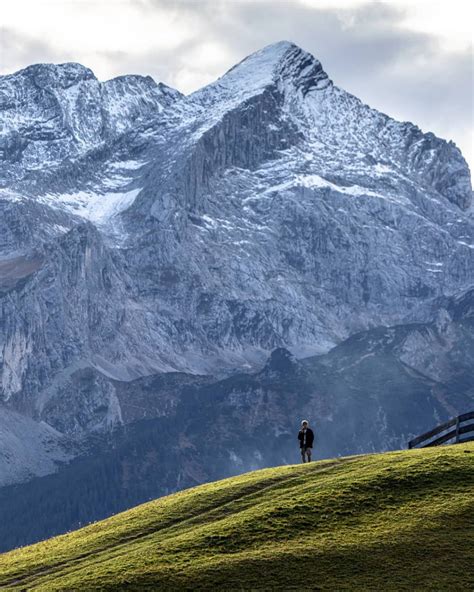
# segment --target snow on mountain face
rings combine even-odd
[[[108,81],[103,84],[103,96],[105,115],[107,126],[115,134],[124,132],[143,116],[152,116],[172,104],[181,96],[179,92],[161,83],[156,84],[151,77],[133,76],[122,76]]]
[[[0,77],[0,181],[3,177],[8,182],[22,176],[25,172],[57,165],[69,158],[77,158],[98,147],[130,128],[143,117],[152,118],[181,95],[162,84],[157,85],[150,77],[124,76],[102,83],[98,81],[90,69],[74,63],[60,64],[40,64],[31,66],[17,73]]]
[[[291,87],[304,96],[310,91],[323,89],[332,84],[320,63],[309,54],[291,43],[284,41],[265,48],[251,55],[235,66],[214,83],[192,94],[190,98],[206,106],[223,103],[227,108],[233,103],[238,104],[276,84],[280,90]]]
[[[423,302],[442,293],[465,289],[473,277],[472,220],[463,208],[472,195],[462,187],[470,172],[457,149],[409,124],[400,124],[362,104],[359,100],[332,85],[318,62],[292,44],[284,43],[265,49],[239,64],[215,83],[190,96],[190,103],[198,105],[194,113],[181,123],[180,134],[165,132],[153,157],[156,164],[131,208],[125,214],[138,244],[132,273],[147,278],[147,289],[168,312],[178,308],[183,337],[194,344],[203,334],[206,346],[226,352],[287,345],[302,353],[326,349],[352,332],[377,323],[395,323],[418,311]],[[150,230],[144,235],[133,232],[137,219]],[[150,266],[155,269],[155,278],[180,278],[165,282],[152,281]],[[442,193],[438,190],[448,178],[451,189]],[[428,144],[431,158],[423,160]]]
[[[368,107],[355,97],[333,85],[319,62],[310,55],[291,43],[281,42],[257,52],[233,68],[215,83],[193,94],[191,98],[207,107],[218,108],[220,104],[226,110],[270,89],[281,94],[284,106],[281,114],[287,116],[301,129],[309,142],[309,155],[311,159],[319,159],[319,165],[336,174],[342,164],[346,169],[348,164],[365,172],[372,165],[392,164],[396,170],[433,189],[463,209],[468,207],[472,198],[469,170],[459,150],[452,144],[439,139],[430,133],[424,134],[413,124],[396,122],[387,116]]]
[[[430,320],[432,301],[468,289],[474,276],[474,239],[469,170],[459,150],[451,143],[421,132],[414,124],[396,122],[333,85],[318,60],[289,42],[281,42],[253,54],[212,84],[186,97],[146,77],[125,76],[100,84],[90,70],[76,64],[32,66],[0,80],[0,268],[0,346],[1,396],[8,407],[77,435],[122,422],[120,405],[109,380],[85,380],[83,373],[94,367],[102,376],[121,381],[156,372],[176,370],[222,374],[236,367],[258,366],[275,347],[289,347],[297,356],[326,351],[356,331],[413,320]]]

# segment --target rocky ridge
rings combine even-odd
[[[101,84],[89,69],[77,64],[39,64],[0,79],[0,361],[2,409],[54,427],[62,437],[79,440],[125,422],[126,398],[115,385],[164,372],[224,376],[261,369],[272,349],[284,347],[298,358],[326,352],[355,334],[378,327],[437,322],[448,327],[446,303],[470,290],[474,273],[474,240],[469,169],[456,145],[375,111],[332,83],[319,61],[292,43],[280,42],[251,55],[211,85],[187,97],[147,77],[125,76]],[[424,334],[412,334],[402,360],[438,383],[462,364],[462,338],[446,333],[441,351],[451,352],[438,367],[428,355]],[[447,394],[447,405],[458,409]]]

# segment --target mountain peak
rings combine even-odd
[[[92,79],[97,80],[92,70],[78,63],[72,62],[60,64],[48,63],[40,63],[31,65],[11,76],[22,75],[31,78],[34,82],[36,86],[43,88],[50,86],[56,87],[67,88],[82,81]]]
[[[291,41],[282,40],[263,47],[245,58],[240,62],[241,64],[254,59],[259,58],[259,59],[264,58],[269,63],[277,64],[290,52],[303,52],[304,50]]]
[[[234,66],[215,82],[193,94],[193,97],[205,103],[212,101],[216,92],[222,97],[222,94],[240,98],[258,93],[271,86],[277,86],[280,90],[285,91],[289,89],[299,91],[303,96],[312,91],[321,90],[330,85],[331,81],[316,58],[292,42],[286,41],[280,41],[269,45],[253,53]]]
[[[250,55],[226,73],[224,77],[237,75],[247,80],[255,77],[265,86],[276,83],[292,83],[306,95],[309,91],[324,88],[331,82],[324,71],[320,62],[312,55],[290,41],[280,41],[269,45]]]

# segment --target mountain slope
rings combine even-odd
[[[54,474],[0,489],[0,552],[68,531],[173,491],[256,469],[299,461],[295,437],[300,419],[308,416],[316,432],[315,458],[404,448],[411,438],[458,414],[474,409],[474,291],[439,304],[436,322],[382,327],[354,335],[324,355],[298,360],[287,349],[275,349],[260,372],[250,373],[237,372],[224,379],[179,373],[162,373],[125,382],[106,378],[98,371],[81,367],[65,378],[47,404],[56,434],[94,422],[97,427],[108,425],[107,409],[97,403],[98,392],[106,391],[120,409],[122,423],[109,432],[96,431],[72,453],[80,456],[65,466],[54,465],[59,453],[49,443],[47,447],[29,446],[12,437],[10,414],[0,426],[4,454],[0,453],[0,470],[4,485],[26,479],[25,466],[35,475],[60,469]],[[64,399],[76,407],[73,415],[64,406]],[[75,427],[67,424],[75,416]],[[44,461],[49,451],[50,463]]]
[[[231,460],[219,457],[216,472],[179,466],[165,484],[169,489],[242,470],[280,462],[294,432],[294,422],[303,412],[320,421],[328,455],[402,446],[408,437],[468,405],[472,393],[469,327],[465,331],[452,320],[446,303],[469,292],[474,274],[474,238],[469,169],[457,147],[408,123],[396,122],[334,85],[318,60],[292,43],[280,41],[248,57],[215,82],[187,97],[146,77],[126,76],[100,83],[89,69],[78,64],[38,64],[0,79],[0,412],[4,426],[10,413],[26,416],[35,434],[56,430],[55,444],[21,445],[12,431],[3,431],[10,458],[0,466],[0,485],[55,469],[67,457],[88,449],[83,442],[141,419],[175,421],[178,413],[185,417],[199,450],[201,425],[215,425],[216,409],[229,418],[237,444]],[[274,349],[283,348],[298,358],[323,354],[345,343],[334,355],[298,366],[300,373],[276,374],[285,392],[267,375],[256,376]],[[280,438],[282,448],[255,452],[261,425],[257,409]],[[399,326],[393,333],[405,349],[372,357],[369,340],[381,346]],[[335,411],[344,416],[347,439],[335,438],[331,427]],[[352,350],[346,339],[371,329],[376,331]],[[158,373],[177,374],[176,385],[163,388]],[[24,462],[26,449],[29,471],[14,466]],[[359,421],[365,409],[371,427]],[[343,365],[346,351],[354,366]]]
[[[77,63],[60,64],[35,64],[13,74],[0,77],[0,97],[2,132],[0,139],[0,179],[19,180],[27,173],[35,170],[54,167],[68,159],[80,157],[129,129],[143,118],[154,116],[179,97],[180,93],[161,84],[156,84],[151,77],[133,76],[122,76],[103,83],[99,82],[91,70]]]
[[[60,466],[65,464],[80,453],[80,448],[59,432],[43,422],[37,422],[24,415],[4,409],[1,410],[0,417],[0,487],[23,481],[55,472]]]
[[[259,367],[273,348],[286,347],[298,356],[324,352],[353,333],[375,326],[428,320],[433,301],[469,289],[474,273],[470,172],[459,150],[451,143],[421,132],[414,124],[396,122],[334,86],[318,60],[292,43],[280,42],[253,54],[212,84],[186,97],[147,78],[130,76],[100,84],[90,70],[77,64],[37,65],[0,79],[0,115],[3,147],[0,154],[2,233],[0,270],[14,266],[18,257],[32,258],[37,250],[45,255],[40,269],[32,269],[12,286],[8,277],[0,296],[5,328],[0,331],[2,397],[16,410],[25,409],[24,397],[31,416],[49,421],[49,412],[40,400],[55,396],[56,383],[79,367],[94,368],[116,380],[166,371],[222,374],[234,368]],[[61,284],[64,265],[77,266],[76,255],[63,252],[64,262],[56,266],[58,240],[71,241],[86,219],[97,230],[85,232],[79,259],[102,243],[99,255],[87,258],[90,276],[97,278],[114,267],[111,287],[80,281],[72,286],[73,300],[82,302],[75,315],[62,314],[65,305],[59,293],[50,290],[50,282]],[[119,422],[120,412],[104,387],[97,388],[97,403]],[[44,343],[55,341],[54,360],[45,350]],[[104,339],[103,326],[121,336]],[[37,302],[44,308],[41,325],[37,322]],[[65,330],[57,332],[56,311]],[[26,303],[18,319],[18,299]],[[47,369],[39,378],[38,365]]]
[[[91,590],[186,589],[214,589],[223,585],[229,590],[272,589],[371,590],[468,590],[474,583],[473,561],[474,465],[471,458],[474,448],[473,443],[441,448],[400,452],[264,470],[189,490],[144,505],[76,532],[4,555],[0,559],[0,585],[3,589],[60,590],[83,589]]]

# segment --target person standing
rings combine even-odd
[[[298,434],[298,439],[299,441],[302,459],[302,462],[311,462],[311,456],[314,439],[314,434],[311,428],[310,428],[307,420],[303,420],[301,424],[301,429]]]

